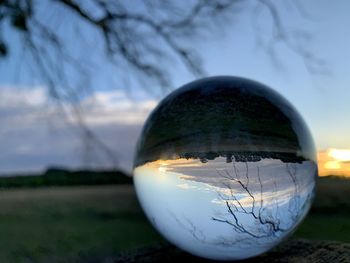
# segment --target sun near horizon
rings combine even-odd
[[[346,149],[328,148],[330,149],[319,151],[318,154],[318,164],[319,176],[329,176],[329,175],[350,177],[350,149]]]

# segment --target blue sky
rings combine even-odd
[[[350,10],[350,2],[344,0],[335,2],[322,0],[318,1],[314,0],[305,3],[305,9],[310,15],[310,19],[302,18],[288,8],[288,1],[283,10],[283,20],[290,29],[298,28],[311,33],[312,39],[304,43],[315,55],[326,60],[331,73],[322,75],[311,75],[306,69],[302,58],[282,44],[276,45],[275,50],[280,62],[275,64],[262,47],[257,45],[256,34],[252,27],[251,1],[232,22],[206,38],[191,43],[202,57],[208,76],[221,75],[230,75],[246,77],[262,82],[284,95],[300,112],[308,124],[314,137],[318,150],[324,150],[328,148],[350,149],[350,130],[350,94],[349,83],[350,53],[347,49],[350,45],[350,18],[348,14]],[[31,71],[21,66],[21,78],[16,77],[19,69],[18,54],[15,50],[12,59],[0,61],[0,120],[2,124],[0,135],[1,154],[0,159],[0,172],[31,171],[40,170],[53,165],[75,167],[90,165],[90,167],[105,167],[109,165],[105,157],[93,158],[93,149],[90,157],[82,140],[78,129],[68,128],[60,115],[52,105],[48,105],[45,83],[33,80]],[[87,96],[82,103],[86,109],[88,118],[87,122],[100,138],[113,148],[119,159],[119,163],[125,170],[130,170],[132,161],[133,149],[141,128],[148,114],[156,104],[165,94],[157,96],[147,94],[140,86],[132,89],[132,97],[137,99],[132,101],[121,83],[113,81],[117,73],[92,52],[88,55],[97,60],[100,67],[92,81],[96,94]],[[178,87],[196,78],[179,67],[173,74],[174,86]],[[260,36],[268,40],[271,20],[267,13],[263,11],[257,20],[263,31]],[[11,45],[17,46],[18,40],[16,35],[10,35]],[[84,29],[85,33],[89,34],[89,29]]]

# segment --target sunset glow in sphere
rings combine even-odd
[[[256,256],[272,248],[293,232],[309,210],[314,195],[317,172],[316,153],[312,137],[303,119],[289,102],[273,90],[257,82],[237,77],[211,77],[192,82],[176,90],[159,103],[146,122],[137,146],[134,164],[134,182],[138,198],[146,215],[155,228],[169,241],[180,248],[195,255],[216,260],[237,260]]]

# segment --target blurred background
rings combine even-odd
[[[347,49],[350,44],[349,17],[350,4],[347,0],[333,1],[216,0],[167,1],[153,0],[134,1],[76,0],[0,0],[0,247],[0,261],[5,262],[38,262],[106,260],[122,251],[163,241],[148,223],[139,207],[133,190],[131,177],[134,148],[144,122],[157,103],[174,89],[200,77],[219,75],[230,75],[246,77],[264,83],[283,95],[297,108],[311,129],[318,150],[319,174],[318,194],[310,214],[294,236],[306,238],[350,242],[350,182],[347,178],[350,174],[350,95],[349,82],[350,54]]]

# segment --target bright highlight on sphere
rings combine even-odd
[[[150,115],[144,126],[137,148],[134,164],[134,182],[138,198],[146,215],[155,228],[170,242],[186,251],[198,256],[218,260],[239,260],[255,256],[265,252],[275,246],[292,233],[308,212],[314,195],[317,173],[316,152],[311,135],[302,118],[291,104],[279,94],[264,85],[251,80],[234,77],[211,77],[192,82],[178,89],[165,98]]]

